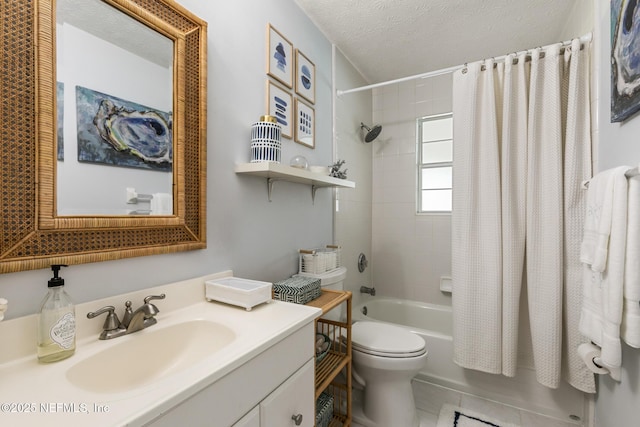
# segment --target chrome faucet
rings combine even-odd
[[[131,305],[131,301],[126,301],[125,306],[125,314],[123,318],[122,325],[127,329],[127,334],[135,332],[153,325],[157,323],[155,316],[159,313],[159,309],[155,305],[150,303],[151,300],[159,299],[163,299],[167,296],[164,294],[157,296],[151,295],[144,298],[144,304],[136,310],[132,312]]]
[[[361,286],[360,288],[360,292],[363,293],[370,294],[371,296],[375,296],[376,292],[375,287],[371,287]]]
[[[103,326],[103,330],[98,339],[105,340],[114,338],[139,331],[157,323],[155,316],[159,313],[159,309],[149,301],[159,299],[165,299],[166,294],[147,296],[144,300],[144,304],[135,311],[131,309],[132,301],[126,301],[125,306],[125,312],[122,323],[120,322],[113,306],[107,306],[100,309],[95,312],[89,312],[86,318],[93,318],[103,313],[107,313],[107,317]]]

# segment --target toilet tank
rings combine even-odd
[[[302,276],[306,277],[319,278],[321,281],[321,287],[326,289],[337,290],[341,291],[344,290],[344,281],[346,277],[346,273],[347,271],[346,267],[342,266],[330,271],[318,274],[306,273],[300,273],[294,276]]]

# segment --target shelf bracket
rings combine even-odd
[[[270,203],[272,200],[272,195],[273,185],[276,180],[273,178],[267,178],[268,188],[268,199]]]
[[[269,202],[272,202],[272,198],[273,186],[275,182],[280,180],[273,178],[269,177],[268,179],[267,177],[268,189],[268,198]],[[312,204],[316,205],[315,204],[315,200],[316,192],[319,187],[315,185],[312,185],[311,188]]]

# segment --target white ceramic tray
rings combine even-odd
[[[205,282],[205,296],[208,301],[213,300],[243,307],[249,312],[254,306],[271,301],[272,291],[272,283],[234,277],[227,277],[225,278],[210,280]]]

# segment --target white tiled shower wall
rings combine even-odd
[[[373,124],[381,124],[384,130],[373,143],[372,236],[372,253],[371,262],[373,283],[380,295],[431,303],[451,305],[450,295],[439,290],[440,276],[451,276],[451,216],[447,214],[416,214],[416,184],[417,180],[416,135],[416,118],[450,112],[452,107],[452,74],[448,74],[427,79],[418,79],[378,88],[373,91]]]
[[[344,160],[349,179],[356,182],[355,189],[336,189],[334,225],[334,242],[342,246],[342,264],[347,267],[347,276],[344,283],[345,289],[353,292],[353,304],[359,303],[362,296],[358,291],[360,285],[371,286],[371,268],[367,268],[364,272],[360,273],[357,268],[357,261],[360,253],[364,253],[371,260],[372,211],[371,207],[372,193],[372,145],[364,143],[361,137],[360,122],[370,123],[372,119],[372,96],[370,90],[335,98],[335,142],[334,160]],[[334,65],[336,72],[336,89],[348,89],[363,86],[367,83],[341,52],[334,46]]]

